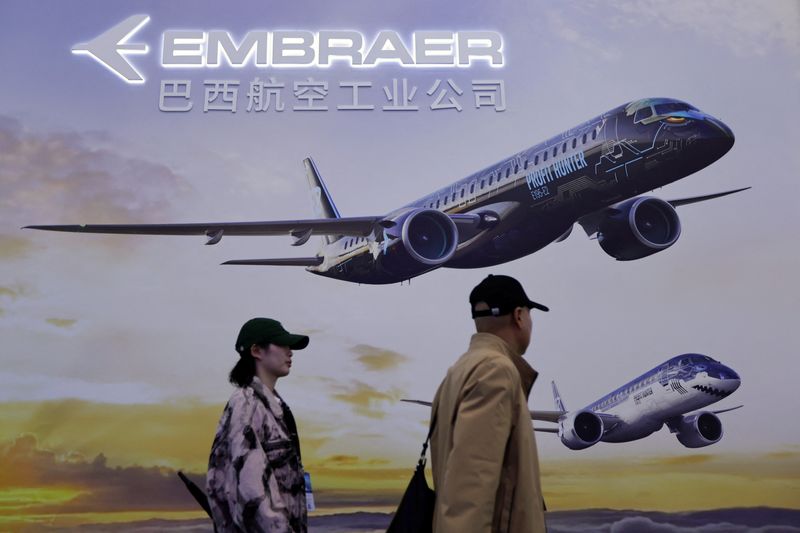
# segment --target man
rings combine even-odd
[[[528,407],[528,398],[537,374],[522,357],[530,342],[532,324],[530,309],[549,311],[547,307],[529,300],[518,281],[510,277],[489,275],[469,295],[477,332],[471,339],[469,348],[448,371],[436,394],[432,405],[433,431],[431,438],[431,460],[436,497],[433,530],[439,533],[500,532],[523,533],[545,531],[543,499],[540,485],[538,461],[533,430]]]
[[[277,321],[266,318],[255,318],[243,324],[236,342],[236,350],[241,358],[230,372],[229,379],[237,387],[228,402],[219,423],[210,455],[206,486],[206,492],[217,532],[307,532],[305,483],[296,424],[291,412],[275,389],[276,381],[290,373],[293,351],[305,348],[309,342],[308,336],[290,334]]]

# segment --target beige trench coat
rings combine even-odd
[[[535,440],[528,405],[528,396],[537,374],[504,340],[492,334],[478,333],[472,336],[469,349],[449,370],[434,399],[432,413],[436,420],[431,439],[431,459],[436,498],[433,528],[435,533],[501,532],[522,533],[545,531],[544,510]]]

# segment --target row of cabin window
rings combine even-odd
[[[344,247],[348,248],[354,244],[360,242],[363,238],[349,240]],[[435,205],[433,201],[428,205],[429,209],[434,207],[439,208],[441,204],[441,200],[437,198]],[[489,187],[493,184],[495,173],[489,175],[488,183]],[[572,138],[572,149],[576,148],[577,144],[577,138]],[[463,199],[465,195],[466,189],[462,187],[459,197]],[[507,167],[505,173],[505,177],[509,179],[511,168]],[[586,144],[587,140],[587,132],[582,136],[582,144]],[[562,143],[562,153],[565,153],[567,148],[567,142]],[[529,161],[526,157],[524,162],[523,169],[527,170]],[[539,159],[539,153],[534,157],[534,165],[538,165]],[[470,184],[470,194],[474,194],[475,183]],[[552,151],[553,158],[557,155],[558,151],[557,145]],[[596,140],[597,130],[592,130],[592,140]],[[485,177],[480,182],[480,189],[485,188]],[[548,155],[548,150],[543,153],[543,161],[547,161]],[[451,202],[456,201],[456,192],[452,192]],[[514,173],[519,173],[519,166],[515,164]],[[502,177],[501,173],[497,172],[497,181],[499,182]]]
[[[542,157],[542,162],[547,161],[549,151],[545,151],[541,153]],[[588,133],[584,133],[582,137],[581,143],[585,145],[588,140]],[[562,145],[561,150],[562,154],[566,152],[568,143],[566,140]],[[576,148],[578,139],[576,137],[572,139],[572,149]],[[596,129],[592,131],[591,138],[592,140],[596,140],[597,135],[597,131]],[[557,146],[552,149],[552,156],[555,157],[559,151]],[[539,164],[539,154],[537,154],[534,159],[534,166]],[[528,163],[527,158],[525,162],[524,168],[527,169]]]
[[[603,407],[616,399],[623,394],[629,394],[634,391],[648,385],[656,380],[656,375],[652,375],[643,381],[638,383],[632,387],[627,388],[622,392],[607,400],[606,400],[599,405],[599,407]]]
[[[430,208],[439,208],[441,204],[441,200],[437,199],[436,203],[432,202],[427,206]],[[491,173],[489,176],[488,185],[491,186],[494,180],[495,174]],[[549,150],[542,153],[542,162],[547,161]],[[557,146],[552,149],[552,156],[555,157],[559,151]],[[577,145],[577,137],[572,139],[572,148],[575,149]],[[586,132],[582,138],[582,144],[586,144],[588,135]],[[565,153],[567,148],[567,142],[562,143],[562,153]],[[539,153],[534,158],[534,165],[539,165]],[[527,170],[529,162],[527,157],[524,162],[523,169]],[[470,194],[474,194],[475,183],[470,184]],[[466,189],[462,187],[459,197],[464,198]],[[480,187],[481,191],[485,186],[485,178],[481,179]],[[595,140],[597,135],[597,131],[593,129],[591,139]],[[507,179],[510,175],[511,168],[507,167],[505,173]],[[456,192],[452,192],[451,202],[456,201]],[[515,164],[514,173],[519,173],[519,166]],[[499,171],[497,174],[498,183],[502,177]]]
[[[441,204],[441,199],[437,199],[437,202],[432,202],[428,205],[429,209],[434,207],[439,208]],[[494,181],[495,173],[489,174],[488,185],[492,185]],[[459,198],[464,198],[466,192],[466,188],[461,188]],[[483,189],[486,185],[486,180],[484,177],[481,181],[479,189]],[[475,183],[470,184],[470,194],[473,194],[475,189]],[[457,193],[453,191],[450,202],[455,202]],[[507,179],[510,175],[510,167],[506,169],[505,176]],[[502,177],[498,171],[497,181],[499,182]],[[515,168],[515,173],[519,172],[519,167],[518,164]],[[524,168],[527,168],[528,163],[526,159]]]

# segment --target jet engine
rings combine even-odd
[[[649,197],[642,197],[632,199],[614,206],[613,212],[601,221],[598,228],[598,242],[605,252],[618,260],[624,261],[639,259],[661,251],[673,245],[680,235],[681,227],[679,218],[674,208],[669,203],[657,198]]]
[[[410,278],[436,268],[451,259],[459,242],[458,230],[452,219],[446,214],[434,209],[414,209],[392,220],[392,225],[384,231],[385,247],[379,258],[379,263],[383,269],[396,275],[406,275]]]
[[[676,422],[669,424],[671,431],[675,433],[680,443],[689,448],[697,448],[707,446],[715,443],[719,441],[723,434],[721,422],[717,416],[710,412],[702,412],[694,414],[681,416]]]
[[[604,427],[602,419],[594,413],[590,411],[578,411],[567,415],[569,416],[560,422],[560,437],[563,444],[573,450],[578,450],[587,448],[599,442],[604,432]]]

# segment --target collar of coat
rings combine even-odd
[[[291,440],[295,448],[299,460],[301,460],[300,446],[296,423],[288,407],[280,396],[277,391],[271,390],[255,375],[249,386],[257,398],[267,407],[274,417],[277,423]]]
[[[534,370],[522,356],[516,353],[506,341],[496,335],[489,333],[475,333],[472,337],[470,343],[470,349],[476,348],[491,349],[500,352],[509,357],[520,375],[522,388],[527,399],[539,372]]]
[[[253,390],[255,394],[269,409],[277,420],[282,421],[284,415],[282,407],[277,393],[272,391],[255,375],[249,386]]]

